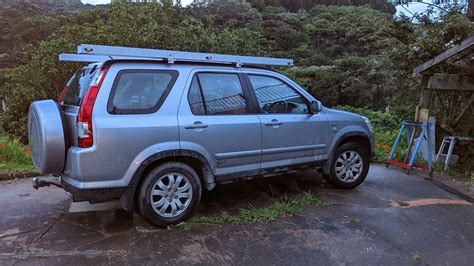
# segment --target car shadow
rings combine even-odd
[[[249,180],[239,180],[223,184],[219,184],[213,191],[205,191],[202,196],[200,205],[194,214],[196,216],[216,217],[224,213],[231,215],[238,215],[242,209],[252,207],[257,208],[265,206],[277,200],[295,196],[307,192],[311,192],[319,196],[334,189],[328,185],[317,171],[308,171],[304,172],[298,172],[276,176],[257,178]],[[138,227],[142,230],[160,230],[166,228],[158,228],[151,225],[144,220],[137,214],[129,214],[122,210],[118,209],[111,210],[91,211],[74,213],[68,212],[61,218],[65,222],[69,223],[96,231],[100,231],[108,234],[121,232]]]

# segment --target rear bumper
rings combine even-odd
[[[86,189],[82,189],[77,187],[70,183],[66,182],[64,178],[61,178],[61,187],[70,193],[73,197],[73,201],[78,202],[83,201],[87,201],[91,203],[98,203],[111,201],[118,200],[125,194],[128,188],[127,187],[113,188]]]
[[[64,176],[56,177],[47,176],[35,177],[32,180],[33,186],[35,189],[52,185],[57,186],[69,192],[72,196],[75,202],[87,201],[91,203],[98,203],[112,201],[121,199],[124,194],[128,191],[128,187],[100,188],[89,189],[87,188],[81,188],[80,183],[76,181],[74,182],[72,178],[62,175]]]
[[[95,150],[95,147],[89,148],[70,147],[67,152],[66,163],[63,171],[64,179],[76,187],[83,189],[90,189],[114,187],[124,187],[128,185],[128,181],[122,178],[130,166],[129,164],[111,165],[103,164]]]

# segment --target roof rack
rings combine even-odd
[[[77,54],[59,54],[59,61],[88,62],[100,62],[110,60],[153,60],[166,62],[171,64],[177,62],[192,62],[203,63],[226,64],[234,65],[238,67],[245,65],[281,66],[293,66],[294,62],[292,59],[286,59],[265,57],[243,56],[219,54],[190,52],[139,48],[84,44],[77,46]]]

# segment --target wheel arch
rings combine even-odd
[[[160,164],[173,161],[174,162],[180,162],[189,166],[195,170],[199,176],[202,184],[202,187],[207,190],[211,190],[215,187],[216,183],[214,175],[213,175],[209,164],[205,157],[196,151],[188,150],[169,150],[156,153],[150,156],[142,162],[133,175],[126,193],[120,199],[122,207],[129,212],[133,211],[137,196],[137,192],[145,177],[153,168]]]
[[[333,158],[337,148],[346,143],[350,142],[354,142],[359,144],[363,147],[367,148],[367,151],[370,157],[371,157],[374,152],[373,141],[369,135],[365,132],[361,131],[349,131],[344,133],[339,136],[331,147],[327,162],[323,169],[324,174],[329,174],[330,169]]]

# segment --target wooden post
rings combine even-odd
[[[468,0],[467,13],[467,17],[472,21],[474,21],[474,0]]]
[[[422,78],[421,84],[422,90],[420,102],[420,107],[423,108],[430,109],[431,102],[432,90],[430,89],[428,89],[428,85],[431,75],[423,75]]]

